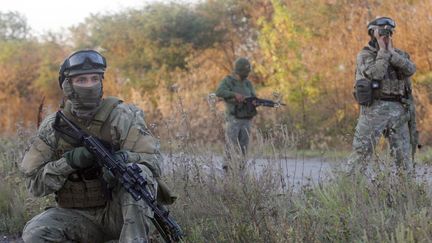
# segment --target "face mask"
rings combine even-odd
[[[249,75],[250,71],[249,70],[245,70],[247,71],[238,72],[239,77],[243,80],[244,79],[246,79]]]
[[[75,85],[71,85],[71,82],[67,80],[67,81],[63,83],[63,91],[65,95],[72,103],[72,110],[74,114],[81,118],[91,118],[95,113],[101,102],[103,93],[102,88],[102,83],[100,82],[92,86],[86,87],[79,86]]]
[[[251,70],[251,66],[249,61],[245,58],[240,58],[236,60],[234,64],[234,73],[236,73],[241,79],[242,80],[248,77],[249,74]]]
[[[250,70],[239,70],[234,73],[237,74],[240,79],[240,80],[244,80],[245,79],[249,76]]]

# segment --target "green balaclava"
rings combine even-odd
[[[78,117],[84,119],[91,119],[96,113],[102,100],[103,92],[102,82],[98,82],[98,83],[92,86],[88,87],[83,87],[71,84],[72,83],[69,77],[63,82],[62,86],[64,94],[72,103],[72,112]]]
[[[243,57],[239,57],[234,63],[234,73],[238,75],[241,79],[242,80],[247,78],[251,70],[251,65],[248,59]]]

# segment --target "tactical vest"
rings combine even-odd
[[[258,114],[255,106],[250,106],[245,103],[236,103],[234,106],[233,110],[229,111],[231,112],[229,113],[238,119],[251,119]],[[252,90],[251,84],[250,81],[242,81],[249,92],[244,93],[243,90],[237,89],[237,88],[234,83],[239,81],[234,78],[230,76],[228,76],[229,80],[227,83],[231,91],[242,94],[243,95],[247,97],[251,96],[252,95],[250,91]]]
[[[60,190],[56,192],[56,200],[59,207],[68,208],[87,208],[104,206],[111,195],[106,184],[102,178],[102,170],[98,167],[91,167],[91,168],[75,172],[69,175],[68,179]],[[92,120],[85,123],[72,115],[72,105],[70,101],[67,101],[63,110],[64,114],[84,131],[91,135],[96,137],[109,146],[112,146],[112,138],[110,132],[110,123],[106,122],[109,116],[115,107],[123,101],[113,97],[107,97],[102,102],[100,107]],[[56,131],[57,142],[57,146],[55,150],[55,154],[59,158],[67,151],[81,145],[76,142],[73,138]],[[62,128],[66,128],[61,124],[55,124]],[[110,148],[116,150],[119,148]]]
[[[384,78],[381,82],[379,91],[377,95],[378,98],[387,98],[389,99],[394,98],[398,98],[398,99],[406,97],[408,88],[407,79],[403,79],[397,72],[393,67],[392,65],[389,65],[387,72]]]
[[[383,80],[376,80],[379,84],[379,88],[373,90],[373,98],[376,99],[394,101],[399,101],[403,98],[406,98],[409,93],[411,92],[410,89],[409,79],[404,78],[390,63],[388,68]],[[372,51],[367,45],[363,50]]]

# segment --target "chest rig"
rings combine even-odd
[[[68,208],[87,208],[104,206],[111,195],[111,193],[102,178],[102,171],[100,167],[96,165],[93,167],[77,171],[69,175],[68,179],[60,190],[56,192],[56,200],[59,207]],[[89,134],[98,138],[109,148],[113,151],[119,150],[113,144],[110,125],[107,121],[109,116],[115,107],[123,101],[113,97],[107,97],[102,102],[100,107],[91,121],[82,121],[72,114],[71,110],[72,106],[71,102],[67,101],[63,109],[63,113],[83,130]],[[56,128],[56,135],[57,141],[55,151],[57,159],[61,158],[64,153],[76,147],[82,146],[73,136],[65,125],[60,121],[53,124]]]
[[[409,93],[411,92],[410,87],[409,79],[403,76],[398,69],[393,66],[394,65],[389,64],[384,77],[383,80],[378,80],[379,85],[379,89],[374,89],[373,95],[375,99],[393,101],[401,101],[402,98],[406,98]],[[365,47],[365,50],[372,51],[369,47]],[[375,50],[374,52],[375,56],[377,53]],[[398,53],[402,55],[404,54]]]
[[[249,80],[246,80],[240,81],[231,76],[228,76],[229,80],[227,83],[230,89],[230,91],[244,95],[246,97],[251,97],[255,94],[252,93],[252,86]],[[249,106],[245,103],[236,103],[230,113],[232,115],[238,119],[251,119],[258,114],[255,106]]]
[[[381,83],[379,91],[377,97],[383,99],[397,99],[406,98],[407,95],[409,91],[408,90],[409,85],[408,84],[408,80],[403,78],[395,68],[391,65],[389,65],[385,76]]]

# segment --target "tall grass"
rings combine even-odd
[[[333,169],[331,176],[324,173],[319,176],[328,180],[309,183],[305,175],[301,184],[295,184],[281,169],[280,164],[288,157],[295,158],[297,136],[289,132],[282,126],[276,126],[271,133],[254,134],[254,139],[247,159],[231,155],[228,161],[230,165],[228,172],[221,171],[221,163],[205,148],[184,143],[177,155],[172,152],[167,162],[166,176],[171,185],[176,189],[180,197],[172,209],[175,215],[186,230],[188,242],[430,242],[432,237],[432,228],[430,224],[431,194],[426,178],[407,178],[395,172],[390,158],[384,157],[370,163],[376,165],[371,167],[367,174],[356,174],[349,176],[342,169]],[[257,170],[254,161],[264,156],[267,164]],[[300,158],[297,170],[303,170]],[[340,163],[335,163],[335,168],[341,168]]]
[[[49,197],[37,199],[29,196],[26,189],[24,177],[19,170],[19,165],[22,159],[26,149],[31,141],[32,133],[35,131],[27,131],[21,128],[18,129],[17,137],[13,139],[0,139],[0,233],[4,234],[15,235],[20,234],[25,223],[32,217],[43,210],[46,206],[53,205],[53,197]]]
[[[246,163],[247,169],[242,169],[243,159],[233,157],[229,172],[222,172],[212,157],[198,158],[194,156],[177,156],[166,177],[181,196],[172,208],[175,215],[186,230],[188,242],[430,242],[432,238],[432,228],[430,223],[431,203],[431,193],[427,181],[420,179],[416,180],[399,175],[385,162],[381,161],[382,166],[374,166],[368,175],[356,174],[349,176],[343,171],[334,170],[331,176],[321,175],[330,179],[315,184],[293,185],[280,170],[277,162],[279,158],[283,158],[284,154],[275,154],[267,159],[268,165],[256,173],[253,162],[263,147],[258,146],[257,151]],[[196,148],[190,148],[190,154],[196,153]],[[212,169],[208,170],[206,165]]]
[[[304,175],[304,183],[296,184],[281,170],[281,163],[295,151],[296,136],[287,131],[283,126],[266,135],[254,134],[254,140],[247,158],[233,154],[223,162],[230,164],[227,172],[221,168],[223,157],[220,152],[215,154],[214,146],[198,143],[185,137],[168,142],[164,151],[168,151],[164,164],[165,180],[179,194],[179,200],[169,208],[186,233],[186,242],[432,242],[431,210],[432,201],[430,188],[426,180],[407,178],[394,173],[388,162],[382,161],[383,166],[372,167],[372,173],[367,175],[359,174],[348,176],[342,171],[334,170],[330,176],[324,173],[319,176],[327,180],[309,182]],[[2,141],[0,149],[0,233],[14,235],[19,234],[27,220],[43,210],[45,206],[54,204],[51,197],[35,199],[28,196],[22,176],[19,172],[18,165],[28,144],[29,134],[20,133],[17,138]],[[258,165],[257,160],[264,158],[265,163]],[[300,161],[297,170],[302,170]],[[215,146],[224,147],[220,144]]]

